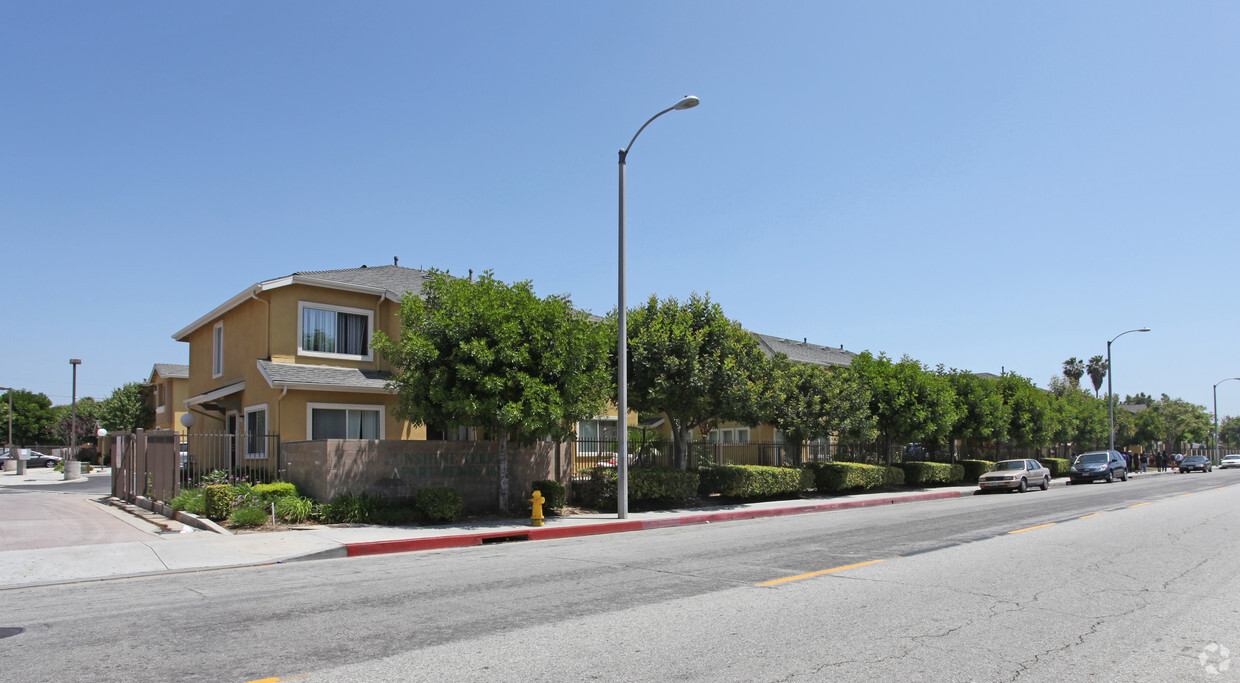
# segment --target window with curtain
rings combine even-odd
[[[366,313],[357,313],[307,306],[303,306],[301,326],[301,350],[312,352],[364,356],[369,355],[370,315]]]
[[[311,408],[311,439],[381,439],[381,411],[376,409],[356,408]]]
[[[245,425],[247,445],[246,453],[247,459],[259,459],[267,457],[267,441],[266,408],[248,411],[245,416]]]

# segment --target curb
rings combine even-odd
[[[965,493],[957,490],[930,493],[812,504],[781,508],[744,510],[698,514],[662,519],[630,520],[554,528],[546,527],[412,539],[343,543],[347,557],[352,557],[475,546],[498,542],[545,540],[676,527],[726,521],[734,521],[886,505],[890,504],[962,497]]]

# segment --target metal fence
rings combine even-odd
[[[208,476],[230,482],[246,481],[252,483],[270,482],[280,478],[280,435],[179,433],[163,430],[146,432],[140,430],[113,435],[118,450],[113,455],[113,495],[129,500],[138,495],[166,501],[176,496],[183,488],[200,486]]]

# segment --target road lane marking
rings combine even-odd
[[[1088,515],[1081,516],[1080,519],[1083,519],[1101,515],[1103,513],[1101,512],[1096,512]]]
[[[1144,502],[1136,504],[1130,505],[1127,507],[1132,508],[1133,508],[1151,504],[1152,501],[1146,501],[1148,502]]]
[[[1196,493],[1187,493],[1185,494],[1181,494],[1180,498],[1181,497],[1186,497],[1196,495]]]
[[[810,573],[778,579],[757,584],[757,586],[771,586],[787,582],[804,579],[849,569],[860,567],[885,561],[880,559],[850,565],[842,566]]]
[[[1056,523],[1049,523],[1006,532],[1009,534],[1013,534],[1020,533],[1026,531],[1044,528],[1047,527],[1054,526]]]

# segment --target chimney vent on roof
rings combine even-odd
[[[844,349],[844,345],[842,343],[840,346],[840,350],[843,350]]]
[[[363,269],[367,268],[368,267],[364,264],[360,267]]]
[[[398,267],[399,263],[399,258],[398,256],[394,256],[393,261],[394,261],[393,265]]]
[[[473,268],[469,269],[469,278],[468,276],[469,282],[473,283],[472,282],[473,280]]]
[[[803,337],[803,344],[807,344],[808,340],[806,336],[804,339]]]

